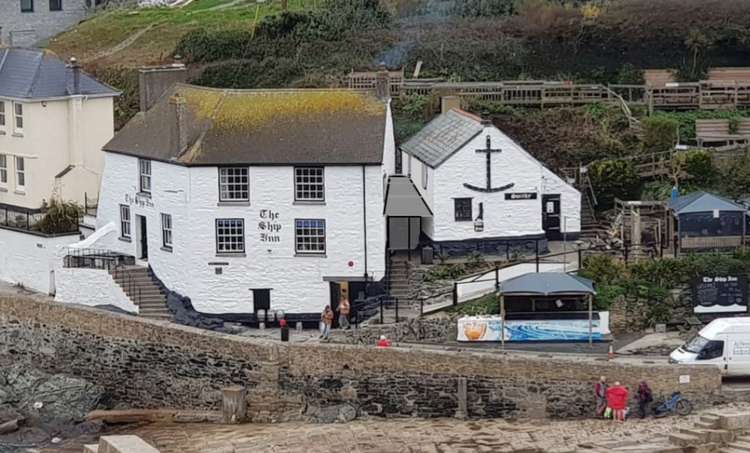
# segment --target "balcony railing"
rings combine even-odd
[[[54,231],[46,231],[43,227],[43,223],[46,213],[43,209],[33,209],[10,205],[0,203],[0,227],[46,235],[66,234],[77,233],[79,221],[71,222],[69,227],[61,230],[59,228]]]

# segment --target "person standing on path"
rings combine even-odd
[[[641,381],[638,388],[636,396],[638,403],[638,413],[641,419],[645,418],[648,412],[648,406],[653,400],[653,396],[652,391],[646,382],[647,381]]]
[[[331,305],[327,305],[321,315],[322,328],[322,332],[320,336],[323,340],[328,340],[329,338],[334,317],[334,314],[330,306]]]
[[[606,395],[608,387],[605,376],[601,376],[599,381],[595,385],[596,410],[595,415],[600,418],[603,417],[607,407],[607,400]]]
[[[338,307],[339,315],[339,327],[343,330],[350,328],[349,316],[351,308],[348,298],[345,295],[341,300]]]
[[[613,413],[613,419],[616,421],[625,422],[625,415],[627,411],[627,406],[629,395],[627,388],[621,386],[619,382],[615,382],[614,385],[607,390],[606,395],[608,407],[612,409]]]

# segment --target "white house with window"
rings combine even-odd
[[[104,148],[106,159],[97,223],[97,232],[84,246],[135,257],[137,266],[147,266],[169,291],[189,299],[198,312],[222,316],[228,319],[250,319],[260,310],[282,310],[294,316],[310,315],[315,320],[326,304],[336,305],[343,295],[353,300],[365,292],[366,286],[383,278],[385,270],[384,171],[383,160],[396,156],[389,103],[364,93],[346,90],[223,90],[178,84],[167,90],[148,111],[137,114]]]
[[[100,148],[114,136],[114,112],[113,101],[118,92],[83,73],[76,63],[66,64],[48,52],[30,49],[6,48],[0,50],[0,204],[36,210],[54,194],[63,199],[83,204],[86,198],[96,199],[105,158]]]
[[[104,0],[1,0],[0,5],[0,45],[17,46],[31,46],[52,37],[57,34],[78,23],[94,10],[95,6],[104,3]]]
[[[395,249],[412,249],[425,242],[434,247],[436,252],[445,256],[464,255],[476,252],[488,255],[504,255],[516,252],[533,252],[538,245],[543,252],[549,240],[575,239],[580,233],[581,193],[547,168],[496,127],[476,116],[458,109],[447,109],[401,146],[402,173],[410,179],[426,207],[416,204],[413,213],[403,212],[389,218],[389,244]],[[409,243],[395,243],[398,234],[408,228],[411,232]]]

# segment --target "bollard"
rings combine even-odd
[[[467,404],[467,377],[459,377],[457,380],[457,400],[458,406],[455,413],[454,417],[460,419],[466,419],[468,415]]]
[[[303,323],[301,321],[297,321],[299,322],[296,322],[296,330],[301,333],[303,330]]]
[[[288,326],[284,325],[285,326],[281,327],[281,341],[284,342],[288,342],[289,340],[289,336],[290,334]]]

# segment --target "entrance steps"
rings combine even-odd
[[[126,266],[115,269],[110,272],[114,280],[123,290],[128,297],[135,305],[139,307],[139,315],[147,318],[165,320],[170,320],[172,317],[166,302],[166,295],[150,269],[146,267],[138,266]]]

